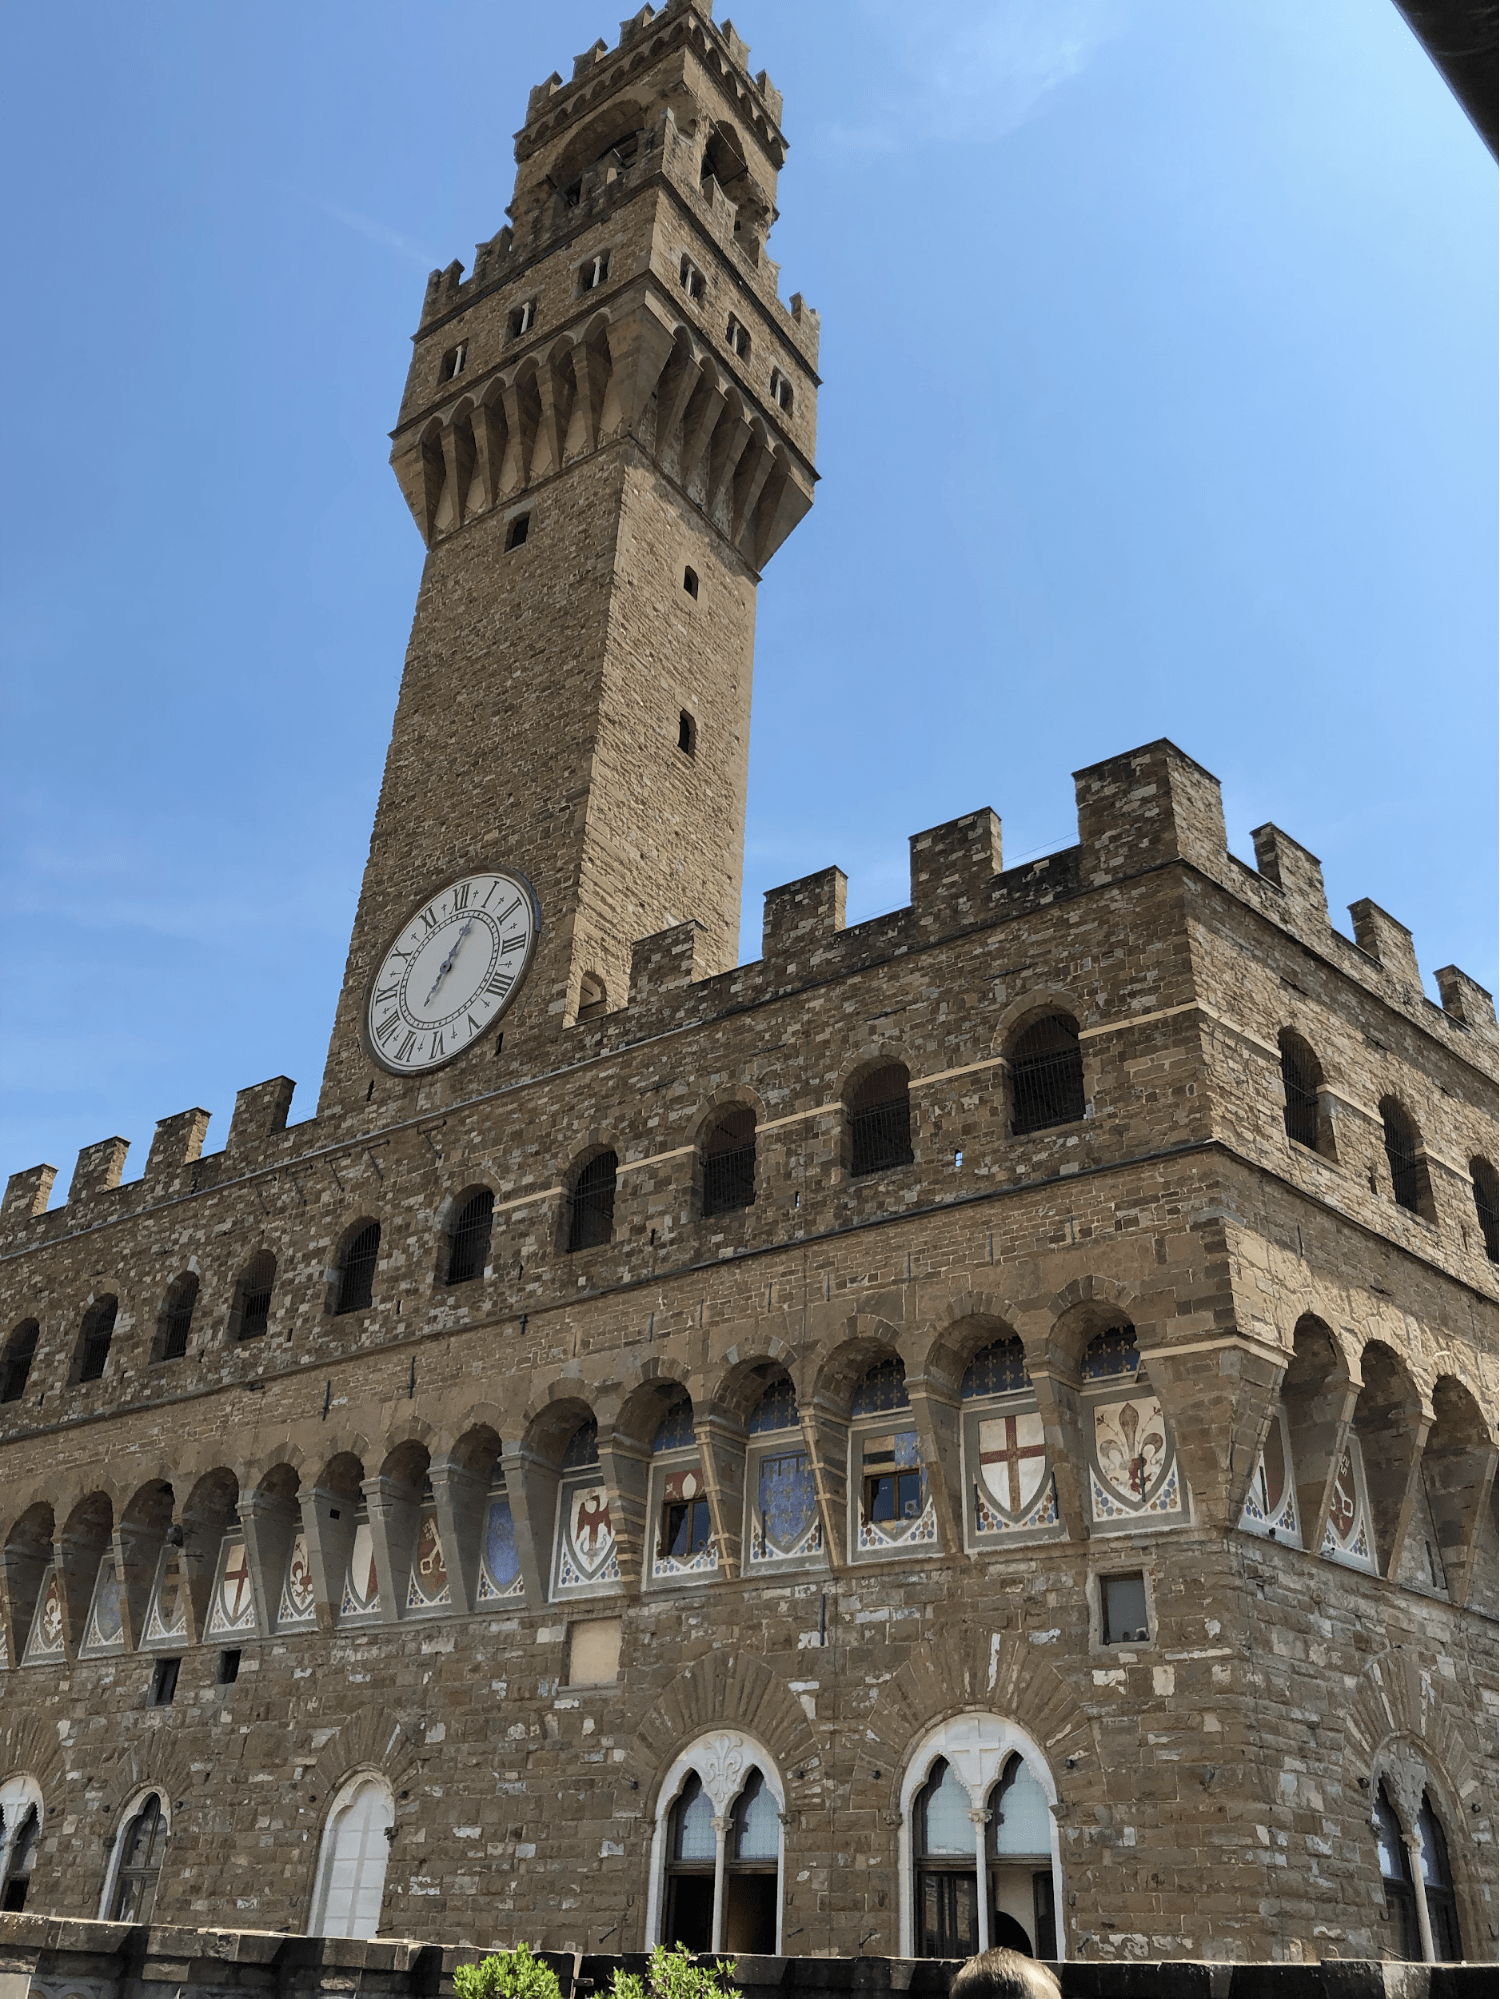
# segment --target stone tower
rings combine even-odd
[[[736,963],[756,589],[762,567],[812,501],[818,324],[799,296],[784,307],[766,247],[784,155],[779,96],[729,25],[713,26],[705,0],[675,0],[662,16],[643,10],[611,51],[602,40],[577,60],[570,85],[554,75],[531,93],[508,226],[479,248],[472,278],[456,263],[430,280],[394,440],[393,467],[429,548],[326,1073],[323,1114],[377,1098],[382,1116],[418,1090],[423,1107],[495,1086],[494,1033],[416,1081],[385,1076],[370,1052],[365,1012],[371,977],[392,937],[448,881],[498,865],[532,886],[539,916],[537,951],[505,1017],[506,1056],[536,1064],[547,1036],[625,1003],[633,939],[689,922],[699,976]]]

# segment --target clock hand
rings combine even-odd
[[[464,940],[474,924],[472,916],[465,922],[448,954],[438,971],[432,987],[423,1003],[424,1007],[429,1005],[452,966]]]

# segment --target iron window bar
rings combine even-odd
[[[460,1212],[453,1234],[447,1281],[450,1286],[468,1282],[482,1276],[489,1255],[492,1233],[494,1196],[487,1191],[471,1198]]]
[[[18,1330],[13,1336],[0,1371],[0,1404],[18,1401],[24,1394],[39,1337],[39,1325],[34,1320]]]
[[[1483,1238],[1486,1256],[1493,1263],[1500,1262],[1500,1206],[1495,1183],[1476,1174],[1473,1178],[1473,1194],[1476,1212]],[[0,1400],[7,1399],[1,1393]]]
[[[1316,1090],[1295,1050],[1284,1046],[1281,1057],[1282,1076],[1285,1093],[1285,1129],[1290,1139],[1311,1149],[1317,1150],[1318,1122]]]
[[[1014,1056],[1011,1064],[1014,1111],[1012,1133],[1018,1136],[1079,1121],[1086,1115],[1081,1053],[1076,1046],[1070,1048]]]
[[[852,1111],[849,1118],[852,1157],[851,1173],[859,1176],[910,1164],[913,1158],[910,1136],[910,1107],[908,1097],[901,1097]]]
[[[78,1377],[80,1382],[93,1382],[102,1377],[109,1352],[117,1313],[117,1305],[112,1300],[108,1306],[97,1312],[91,1319],[85,1332]]]
[[[1394,1198],[1397,1204],[1414,1213],[1420,1213],[1419,1160],[1416,1151],[1404,1134],[1387,1124],[1385,1136],[1385,1148],[1391,1173]]]
[[[756,1148],[753,1140],[747,1144],[705,1154],[703,1161],[703,1214],[707,1216],[746,1208],[754,1204]]]
[[[568,1251],[573,1252],[608,1244],[612,1238],[617,1162],[613,1152],[602,1155],[586,1164],[579,1175],[569,1202]]]
[[[354,1239],[345,1254],[336,1311],[341,1314],[368,1308],[372,1302],[373,1280],[377,1266],[380,1240],[380,1224],[374,1223],[365,1228]]]
[[[161,1357],[164,1362],[183,1358],[187,1351],[198,1288],[196,1283],[185,1283],[170,1295],[162,1314],[163,1334]]]

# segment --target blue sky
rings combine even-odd
[[[851,921],[906,901],[906,836],[987,802],[1003,815],[1007,864],[1074,840],[1071,770],[1166,733],[1223,779],[1232,845],[1271,818],[1323,857],[1334,909],[1368,894],[1413,928],[1423,969],[1453,961],[1494,987],[1494,166],[1385,0],[978,0],[919,8],[889,0],[743,0],[735,24],[785,95],[790,154],[771,251],[823,318],[818,505],[769,568],[761,593],[747,847],[744,956],[757,954],[762,890],[835,861],[849,871]],[[500,226],[527,89],[618,23],[596,0],[394,0],[243,7],[80,1],[4,12],[8,435],[0,609],[5,648],[1,1172],[54,1161],[62,1199],[78,1146],[119,1132],[139,1174],[156,1119],[201,1103],[221,1144],[236,1088],[280,1072],[300,1079],[294,1118],[312,1111],[364,858],[422,554],[385,459],[426,274]]]

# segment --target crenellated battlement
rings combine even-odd
[[[1453,965],[1435,972],[1441,1005],[1425,996],[1410,931],[1367,898],[1351,905],[1352,939],[1333,927],[1316,858],[1273,825],[1252,834],[1259,868],[1249,868],[1228,851],[1217,779],[1165,739],[1075,773],[1080,839],[1069,848],[1004,869],[1000,818],[986,807],[910,838],[911,901],[903,908],[846,927],[846,876],[835,866],[766,892],[761,958],[728,971],[704,974],[702,925],[693,918],[632,944],[626,1004],[575,1028],[562,1068],[694,1027],[1002,925],[1057,914],[1072,926],[1072,908],[1090,896],[1111,896],[1164,870],[1184,869],[1243,904],[1362,998],[1340,1003],[1378,1048],[1385,1045],[1365,1004],[1372,1000],[1483,1073],[1493,1073],[1497,1039],[1494,997]],[[210,1113],[198,1107],[159,1122],[143,1179],[122,1185],[128,1141],[117,1135],[81,1149],[64,1208],[46,1208],[57,1170],[44,1164],[11,1175],[0,1211],[0,1236],[11,1249],[87,1223],[207,1189],[323,1149],[366,1145],[370,1134],[329,1118],[286,1127],[295,1084],[280,1076],[239,1091],[223,1151],[201,1154]],[[1118,912],[1093,923],[1106,950]],[[1284,968],[1281,983],[1299,993],[1303,986]]]

